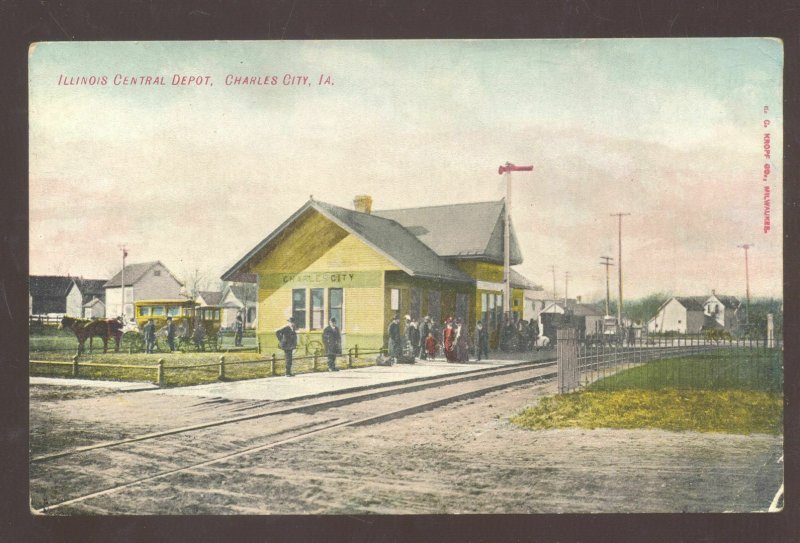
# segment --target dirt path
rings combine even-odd
[[[783,477],[782,465],[775,462],[782,455],[782,437],[619,430],[571,430],[527,431],[510,425],[507,418],[554,389],[552,383],[496,393],[379,425],[346,429],[160,479],[59,509],[58,514],[203,514],[504,513],[740,511],[766,510]],[[140,406],[132,410],[129,401],[111,401],[98,395],[62,402],[48,398],[41,402],[32,394],[32,419],[42,422],[53,416],[65,422],[73,408],[103,403],[103,424],[133,418],[133,426],[117,425],[117,432],[148,429],[205,417],[210,409],[195,399],[168,398],[173,403],[168,418],[146,417]],[[158,400],[150,408],[167,409],[167,402]],[[170,451],[152,451],[154,455],[168,455]]]

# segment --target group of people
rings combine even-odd
[[[293,362],[293,351],[297,348],[298,340],[296,329],[296,324],[294,318],[290,317],[287,321],[286,325],[276,330],[275,333],[279,343],[280,349],[284,351],[285,365],[285,375],[289,377],[295,376],[292,370]],[[326,354],[328,366],[328,370],[331,372],[339,371],[336,367],[336,358],[342,354],[342,349],[341,332],[337,324],[336,318],[331,317],[328,324],[323,330],[322,339]]]
[[[406,315],[404,332],[401,333],[399,314],[395,314],[388,328],[389,343],[388,348],[389,357],[398,360],[412,361],[416,356],[423,360],[430,359],[434,361],[440,348],[447,362],[469,362],[470,342],[468,327],[460,318],[447,318],[440,333],[430,316],[425,316],[420,324],[414,316]],[[475,353],[478,361],[488,358],[489,338],[488,331],[481,320],[477,322],[475,336]]]
[[[156,339],[156,328],[154,319],[149,319],[142,329],[145,346],[145,353],[150,354],[155,353]],[[205,351],[205,346],[206,330],[202,322],[198,319],[192,332],[191,338],[195,345],[197,351]],[[164,333],[166,337],[167,345],[170,352],[176,351],[176,327],[172,317],[168,316],[166,320],[166,324],[164,328]]]

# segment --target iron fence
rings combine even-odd
[[[712,339],[706,336],[642,337],[616,341],[605,341],[601,338],[581,337],[575,328],[557,329],[558,376],[558,392],[563,393],[590,385],[594,388],[617,388],[633,386],[640,388],[657,388],[667,386],[682,388],[719,388],[728,383],[737,382],[736,388],[749,387],[772,390],[782,386],[782,355],[783,343],[780,338],[764,339]],[[690,362],[666,366],[650,364],[656,360],[693,357]],[[622,371],[635,369],[624,378],[609,379]]]

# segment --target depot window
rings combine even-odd
[[[319,330],[324,328],[324,288],[311,288],[311,323],[310,330]]]
[[[390,309],[396,311],[400,310],[400,290],[394,288],[390,290],[390,303],[391,301]]]
[[[338,329],[344,330],[343,311],[343,289],[339,288],[331,288],[328,293],[329,307],[329,313],[328,311],[329,319],[335,317]]]
[[[302,329],[306,328],[306,289],[292,289],[292,316],[297,327],[297,328]]]

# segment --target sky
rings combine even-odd
[[[213,285],[224,272],[312,197],[348,208],[355,194],[372,194],[376,210],[503,199],[506,181],[496,170],[507,161],[535,169],[512,174],[512,217],[525,261],[516,269],[551,293],[555,266],[557,295],[565,295],[565,271],[569,273],[568,295],[596,301],[605,297],[605,272],[600,256],[618,257],[618,212],[630,213],[622,222],[624,293],[626,300],[662,291],[678,295],[746,294],[744,244],[753,244],[748,253],[751,296],[782,296],[782,43],[774,39],[732,38],[728,39],[668,39],[429,41],[113,42],[35,44],[30,51],[30,273],[108,278],[121,268],[121,245],[127,246],[129,263],[159,260],[184,280],[196,270]],[[165,85],[116,85],[124,77],[163,76]],[[233,76],[260,77],[276,85],[225,85]],[[200,77],[206,85],[172,85],[175,75]],[[770,188],[770,229],[765,234],[765,185]],[[771,157],[764,158],[764,133],[769,133]],[[617,289],[617,267],[612,267],[611,292]],[[92,76],[107,84],[80,84]]]

